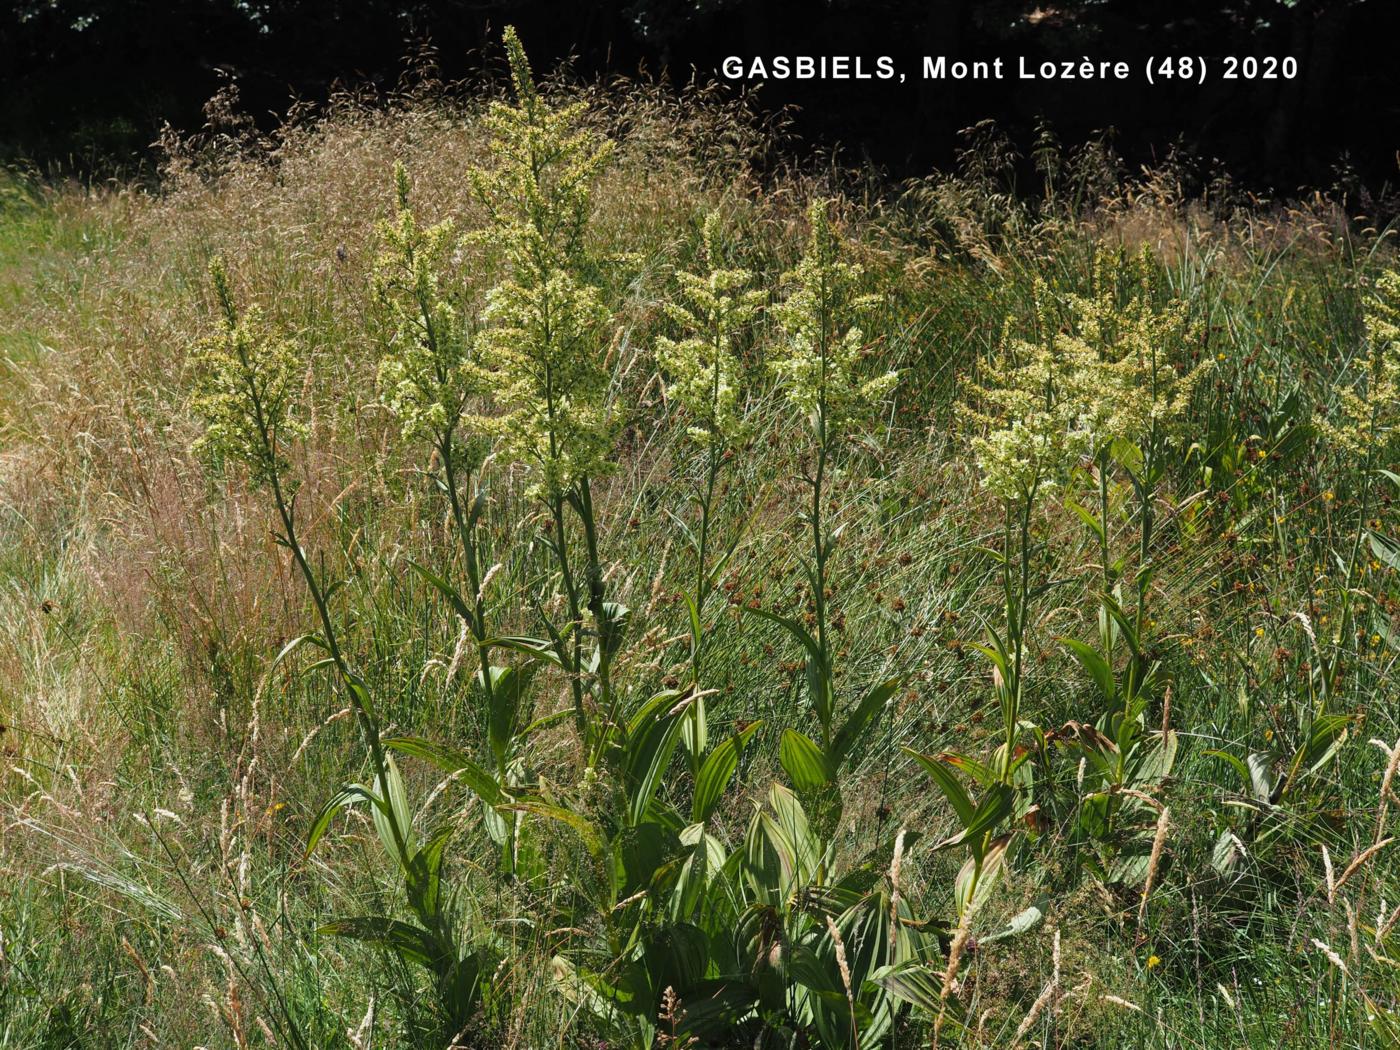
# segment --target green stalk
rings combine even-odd
[[[827,701],[833,699],[832,666],[826,633],[826,557],[822,525],[822,501],[826,467],[830,444],[826,398],[828,364],[832,327],[831,306],[824,272],[819,301],[821,305],[820,350],[821,373],[815,423],[817,460],[812,482],[813,493],[811,519],[815,577],[814,600],[818,649],[822,660],[821,675],[822,687],[826,694],[818,705],[818,713],[822,724],[823,750],[829,749],[831,741],[831,713]]]
[[[1113,577],[1109,561],[1110,553],[1108,534],[1108,513],[1109,509],[1108,476],[1109,451],[1106,446],[1098,455],[1100,527],[1100,552],[1105,598],[1111,598],[1113,593]],[[1103,624],[1101,628],[1101,642],[1105,657],[1111,660],[1111,620],[1105,611]]]
[[[696,593],[695,599],[697,618],[703,626],[703,614],[710,590],[707,563],[707,555],[713,500],[720,464],[720,455],[712,443],[708,457],[707,481],[704,496],[701,502],[701,517],[698,550]],[[692,678],[698,689],[702,666],[701,653],[703,634],[696,637],[692,652]]]
[[[811,528],[814,553],[814,602],[818,647],[822,660],[822,676],[825,680],[829,674],[831,665],[826,632],[826,602],[825,598],[826,560],[823,545],[822,515],[821,510],[827,451],[824,421],[819,424],[820,432],[817,448],[817,466],[812,480],[813,496],[811,515]],[[818,709],[822,721],[823,747],[828,747],[830,743],[830,712],[823,713],[825,706],[824,701]],[[829,683],[825,683],[823,688],[829,688]]]
[[[701,503],[701,517],[697,553],[697,572],[695,602],[696,634],[692,643],[691,693],[699,693],[701,688],[702,654],[704,643],[704,610],[710,590],[707,558],[713,499],[722,456],[718,449],[718,435],[712,428],[711,439],[707,457],[707,479]],[[694,746],[689,749],[692,776],[699,775],[700,757],[698,752],[703,699],[694,698],[688,713],[691,723],[691,739]],[[718,384],[718,368],[716,367],[716,387]]]
[[[490,652],[486,620],[487,611],[482,587],[478,546],[472,525],[468,520],[462,506],[452,453],[454,443],[451,429],[445,433],[440,451],[444,462],[444,481],[451,512],[463,555],[468,585],[471,591],[475,623],[468,626],[475,639],[481,680],[487,703],[488,711],[494,708],[494,689],[490,672]],[[498,771],[504,780],[504,760]],[[470,487],[471,476],[469,471],[464,482]]]
[[[565,497],[560,493],[553,493],[549,501],[555,532],[556,557],[561,573],[561,580],[569,610],[572,647],[572,659],[566,651],[558,654],[567,665],[570,680],[576,732],[586,748],[590,746],[590,730],[584,703],[582,680],[581,612],[575,583],[569,558],[567,532],[564,515]],[[545,390],[548,425],[549,454],[552,461],[557,460],[559,452],[557,431],[555,427],[556,408],[553,387],[553,368],[545,364]],[[543,308],[545,322],[542,340],[547,346],[550,340],[548,317],[548,301]]]
[[[1362,536],[1366,529],[1366,520],[1370,505],[1371,483],[1376,443],[1374,439],[1369,442],[1363,470],[1358,526],[1354,535],[1342,591],[1342,604],[1343,608],[1339,632],[1341,642],[1333,656],[1330,667],[1324,667],[1323,688],[1318,714],[1322,713],[1334,693],[1342,658],[1342,648],[1351,634],[1353,623],[1353,606],[1351,582],[1355,575],[1360,555]],[[1376,410],[1373,409],[1372,430],[1374,435]]]
[[[387,788],[387,764],[377,719],[362,703],[356,693],[357,678],[342,653],[324,594],[297,538],[293,511],[284,498],[278,474],[274,469],[271,480],[277,510],[283,525],[285,539],[318,613],[328,650],[338,675],[350,696],[370,752],[377,785],[381,791]],[[397,849],[401,856],[407,856],[407,839],[391,806],[385,806],[385,813]]]
[[[617,628],[606,612],[606,595],[602,561],[599,552],[598,535],[589,479],[585,476],[579,482],[574,494],[574,505],[583,526],[587,561],[586,570],[586,582],[588,590],[588,606],[595,622],[598,644],[598,664],[597,675],[600,706],[607,711],[607,719],[600,732],[596,735],[593,765],[602,759],[612,728],[618,719],[621,698],[614,693],[611,680],[612,642],[611,631]]]
[[[586,747],[590,741],[590,729],[584,704],[581,671],[582,652],[580,634],[582,616],[568,552],[567,531],[564,518],[564,497],[555,495],[549,504],[554,520],[556,553],[569,612],[573,652],[568,667],[573,701],[576,731]]]
[[[488,711],[494,707],[493,685],[491,679],[487,640],[485,600],[481,590],[478,550],[473,530],[462,509],[456,471],[454,451],[456,447],[455,424],[449,423],[439,437],[438,450],[443,462],[445,487],[452,516],[462,551],[475,614],[475,623],[468,626],[475,639],[481,679],[487,702]],[[415,289],[415,294],[430,355],[433,361],[436,379],[440,386],[446,386],[449,378],[442,368],[437,334],[430,303]],[[411,272],[414,266],[414,253],[411,244],[407,250],[407,261]],[[465,482],[470,486],[471,480],[469,471]],[[499,771],[504,782],[504,764]],[[401,200],[401,207],[407,207],[407,200]]]
[[[1006,745],[1002,771],[1005,782],[1009,783],[1013,751],[1018,733],[1019,711],[1023,688],[1023,667],[1025,651],[1025,628],[1029,603],[1030,521],[1038,484],[1025,492],[1019,501],[1008,501],[1006,505],[1005,536],[1005,554],[1003,562],[1003,587],[1010,655],[1008,682],[1004,683],[1002,710]],[[1014,572],[1011,555],[1015,548],[1020,572]]]
[[[1154,517],[1152,509],[1152,500],[1154,489],[1152,473],[1155,469],[1155,457],[1153,453],[1154,437],[1149,438],[1148,447],[1144,452],[1142,481],[1138,487],[1140,507],[1140,538],[1135,629],[1139,637],[1143,637],[1143,629],[1149,582],[1148,570],[1153,532]]]
[[[707,448],[707,476],[704,496],[701,502],[701,521],[697,555],[698,559],[695,603],[697,619],[703,626],[703,611],[710,590],[707,563],[708,544],[714,493],[718,476],[722,463],[721,438],[717,421],[719,407],[720,373],[719,363],[723,350],[723,334],[717,321],[713,327],[713,344],[714,356],[712,361],[710,439]],[[696,636],[692,652],[692,676],[695,688],[699,688],[703,634]]]

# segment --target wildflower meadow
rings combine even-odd
[[[734,94],[538,77],[510,28],[494,44],[510,78],[466,100],[423,88],[371,102],[346,95],[265,135],[215,105],[199,134],[165,139],[158,180],[95,185],[0,182],[0,1047],[602,1048],[1153,1047],[1400,1047],[1400,864],[1391,808],[1400,803],[1400,271],[1392,228],[1329,197],[1269,202],[1169,163],[1129,175],[1105,142],[1037,152],[1035,193],[1009,188],[1022,163],[991,127],[973,129],[959,170],[895,185],[871,170],[785,160],[773,147],[784,131]]]

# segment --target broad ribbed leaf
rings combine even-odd
[[[629,726],[625,750],[630,824],[636,825],[644,819],[677,744],[682,723],[683,712],[676,710],[675,703],[681,694],[675,691],[665,691],[652,698]]]
[[[416,851],[411,819],[404,785],[391,755],[386,757],[386,766],[383,774],[376,783],[379,795],[388,805],[376,806],[372,812],[376,829],[387,852],[396,859],[402,869],[407,871]],[[395,838],[395,827],[401,840]]]
[[[344,786],[324,804],[314,821],[308,836],[305,855],[310,856],[336,816],[345,809],[362,802],[379,803],[377,797],[366,787],[356,784]]]
[[[692,821],[703,822],[709,818],[722,797],[738,766],[745,745],[761,724],[753,721],[744,729],[723,741],[709,754],[702,765],[696,778],[695,791],[692,807]]]
[[[415,572],[446,598],[458,616],[468,625],[468,629],[474,634],[478,634],[476,620],[472,610],[456,589],[443,578],[419,563],[411,560],[407,563]]]
[[[577,833],[587,849],[595,855],[601,854],[603,842],[602,838],[596,826],[584,816],[567,808],[532,799],[523,799],[518,801],[503,804],[496,808],[503,811],[529,813],[562,823],[571,828]]]
[[[809,738],[796,730],[789,728],[784,731],[780,743],[780,761],[795,787],[800,793],[809,794],[822,790],[831,781],[830,770],[825,757],[818,746]]]
[[[394,951],[407,960],[431,969],[439,961],[441,953],[438,945],[427,931],[405,922],[381,916],[364,916],[335,920],[318,927],[317,934],[345,937],[382,945]]]
[[[985,904],[1000,877],[1010,836],[1006,835],[994,841],[980,858],[972,856],[966,861],[955,880],[955,901],[956,913],[959,919],[970,906],[977,912]]]
[[[1105,702],[1112,702],[1115,694],[1115,683],[1112,669],[1102,655],[1090,646],[1076,639],[1070,638],[1063,638],[1059,641],[1068,648],[1088,673],[1096,685],[1101,696]]]
[[[505,795],[496,779],[482,767],[463,752],[455,748],[419,737],[393,737],[384,739],[383,745],[390,750],[426,761],[447,773],[455,775],[488,805],[498,805],[505,801]]]
[[[899,999],[932,1015],[937,1015],[942,1004],[941,994],[944,975],[919,961],[911,960],[897,965],[880,968],[872,977],[873,982]]]
[[[513,736],[524,696],[538,666],[532,662],[520,667],[492,665],[489,669],[490,693],[490,708],[488,720],[488,733],[490,746],[498,764],[504,762]],[[484,681],[479,670],[477,677],[478,684],[484,686]]]
[[[907,747],[904,752],[917,761],[933,779],[953,807],[963,828],[967,828],[971,823],[975,809],[975,805],[957,778],[939,757],[923,755]]]
[[[901,684],[901,678],[896,677],[878,683],[868,691],[856,709],[838,731],[832,740],[829,758],[833,771],[845,761],[866,731],[877,721],[890,699]]]

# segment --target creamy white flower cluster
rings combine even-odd
[[[384,404],[399,421],[405,440],[425,439],[455,455],[473,445],[445,439],[461,427],[469,400],[483,395],[489,387],[488,377],[474,359],[469,305],[454,301],[455,296],[441,286],[459,241],[451,219],[425,228],[419,225],[409,204],[410,180],[402,163],[395,166],[397,209],[395,220],[381,224],[378,231],[383,248],[375,263],[371,286],[383,311],[387,335],[378,375]]]
[[[1054,323],[1050,289],[1041,281],[1035,286],[1042,341],[1008,340],[999,359],[993,363],[994,382],[973,387],[972,402],[964,408],[965,417],[984,432],[971,439],[985,487],[1006,500],[1034,499],[1062,482],[1081,459],[1099,455],[1120,442],[1136,447],[1177,438],[1194,393],[1213,363],[1206,361],[1186,370],[1173,363],[1174,351],[1189,341],[1190,325],[1182,303],[1156,307],[1144,287],[1123,296],[1119,291],[1121,273],[1101,257],[1097,262],[1093,296],[1067,295],[1060,301],[1069,320],[1063,327]],[[1144,272],[1150,260],[1141,259],[1124,267],[1130,274]]]
[[[701,445],[733,444],[742,430],[739,406],[739,366],[733,352],[733,341],[760,311],[765,297],[761,290],[750,288],[754,275],[746,269],[724,268],[719,213],[711,212],[704,221],[701,244],[705,273],[680,272],[676,276],[680,289],[680,301],[665,304],[666,315],[687,334],[678,341],[662,336],[656,342],[656,357],[669,382],[667,394],[681,405],[691,420],[687,433]]]
[[[1387,452],[1400,432],[1400,271],[1391,270],[1380,274],[1364,302],[1364,322],[1368,345],[1361,380],[1355,387],[1339,387],[1336,420],[1318,417],[1317,424],[1322,434],[1336,447],[1356,456],[1373,456]]]
[[[607,398],[610,376],[606,365],[610,313],[598,289],[587,280],[586,236],[592,185],[612,153],[612,145],[582,125],[582,104],[552,108],[538,95],[519,37],[508,27],[505,37],[517,102],[493,104],[484,122],[493,135],[491,148],[496,164],[469,172],[475,192],[488,211],[490,224],[472,238],[505,262],[506,277],[489,292],[478,342],[480,364],[491,376],[494,400],[502,413],[481,423],[502,437],[508,453],[535,471],[534,492],[545,495],[561,494],[580,478],[607,472],[611,435]]]
[[[192,357],[197,373],[193,410],[206,424],[194,447],[197,453],[216,460],[233,460],[247,465],[253,485],[271,484],[285,464],[282,450],[287,441],[305,433],[304,425],[291,413],[303,366],[292,342],[269,333],[256,306],[239,315],[235,308],[224,263],[216,259],[209,268],[222,315],[221,331],[193,347]]]
[[[899,374],[891,370],[872,379],[861,379],[860,361],[865,347],[863,332],[851,319],[879,302],[878,297],[859,294],[862,267],[845,260],[845,245],[830,223],[827,201],[816,200],[808,207],[809,239],[801,261],[785,278],[793,292],[773,309],[784,337],[774,354],[773,369],[783,383],[789,401],[809,418],[820,442],[832,441],[841,427],[869,414],[896,386]]]

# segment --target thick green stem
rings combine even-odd
[[[703,630],[703,613],[709,590],[709,580],[707,558],[711,513],[716,482],[722,462],[722,445],[718,422],[720,395],[720,361],[723,354],[723,335],[717,325],[713,334],[713,354],[711,382],[711,416],[707,449],[707,479],[701,509],[700,533],[697,552],[696,617]],[[692,676],[695,688],[699,688],[703,634],[697,634],[692,651]]]
[[[555,533],[556,558],[560,569],[561,580],[569,610],[572,656],[567,649],[557,653],[567,667],[573,701],[575,728],[586,750],[590,745],[589,723],[584,703],[582,675],[581,615],[577,589],[572,572],[568,549],[567,528],[564,515],[565,499],[561,492],[554,491],[549,501]],[[549,465],[558,464],[560,453],[557,427],[553,369],[547,362],[544,367],[544,387],[547,417]],[[543,322],[541,342],[546,348],[552,343],[549,304],[547,296],[541,308]]]
[[[1330,701],[1336,689],[1343,652],[1342,646],[1346,644],[1353,628],[1353,610],[1352,583],[1360,557],[1362,536],[1366,533],[1366,520],[1369,513],[1375,442],[1369,444],[1363,470],[1358,523],[1347,562],[1346,576],[1343,581],[1342,612],[1339,628],[1341,642],[1334,653],[1330,667],[1324,667],[1323,688],[1321,700],[1322,708]]]
[[[611,662],[615,641],[612,632],[618,628],[607,612],[603,567],[599,552],[598,535],[589,479],[585,477],[578,482],[575,503],[584,531],[587,561],[585,581],[588,589],[588,606],[594,620],[598,644],[598,658],[597,677],[600,706],[609,713],[597,743],[599,758],[618,713],[618,698],[614,696],[611,680]]]
[[[327,649],[338,675],[350,698],[369,750],[378,790],[387,792],[387,763],[377,719],[355,692],[363,686],[343,655],[324,593],[297,537],[293,510],[285,498],[277,471],[271,471],[271,484],[278,513],[283,525],[285,539],[318,613]],[[406,859],[408,855],[406,829],[401,828],[393,807],[386,798],[384,811],[398,855]]]
[[[712,446],[708,459],[708,474],[704,497],[701,503],[701,517],[697,556],[697,575],[695,600],[697,619],[703,627],[703,615],[710,588],[709,583],[707,557],[713,498],[718,473],[719,457]],[[703,633],[695,638],[692,650],[692,678],[698,688],[701,672],[701,652],[703,644]]]
[[[587,747],[590,741],[589,725],[584,703],[581,662],[582,654],[580,631],[582,617],[568,551],[567,529],[564,517],[565,507],[563,497],[556,495],[551,501],[550,505],[555,531],[556,556],[560,568],[562,584],[569,611],[572,649],[572,657],[568,669],[573,701],[575,726],[580,739]]]
[[[704,629],[704,612],[710,589],[707,559],[713,500],[721,459],[718,433],[712,432],[707,458],[707,479],[700,506],[701,516],[697,552],[694,637],[692,641],[691,692],[700,693],[705,634]],[[700,751],[700,735],[704,698],[696,697],[692,700],[688,715],[690,720],[692,745],[689,750],[692,775],[698,775],[701,760]]]
[[[448,431],[444,436],[439,450],[444,462],[444,483],[454,524],[462,551],[474,617],[474,623],[467,625],[474,638],[480,672],[480,682],[486,699],[488,713],[495,707],[494,687],[491,676],[489,633],[487,629],[487,611],[480,566],[480,558],[474,525],[463,508],[453,453],[454,447],[452,432]],[[498,763],[498,771],[504,783],[505,759],[503,755]],[[464,483],[470,488],[472,474],[468,472]]]
[[[1111,595],[1113,584],[1113,573],[1109,562],[1110,554],[1108,531],[1109,492],[1108,481],[1109,452],[1106,448],[1099,454],[1098,471],[1100,509],[1100,542],[1101,564],[1105,594]]]
[[[1150,556],[1153,533],[1154,518],[1152,504],[1155,485],[1153,478],[1156,465],[1149,440],[1149,448],[1144,455],[1142,480],[1139,487],[1140,505],[1140,540],[1135,629],[1139,637],[1143,637],[1148,592],[1150,588]]]
[[[824,419],[819,424],[820,431],[817,446],[817,462],[812,481],[811,529],[814,559],[814,606],[818,649],[822,662],[822,689],[830,691],[831,662],[826,631],[827,616],[826,601],[826,554],[822,523],[822,503],[827,454]],[[830,712],[827,708],[827,697],[816,698],[822,731],[824,748],[830,745]]]
[[[1030,581],[1030,522],[1035,500],[1034,486],[1018,502],[1007,502],[1005,525],[1005,553],[1003,563],[1003,589],[1010,649],[1007,680],[1002,687],[1002,707],[1005,741],[1005,752],[1002,764],[1002,777],[1009,783],[1014,748],[1018,734],[1019,710],[1023,693],[1025,646],[1025,631],[1028,613]],[[1013,568],[1012,553],[1014,549],[1019,567]]]

